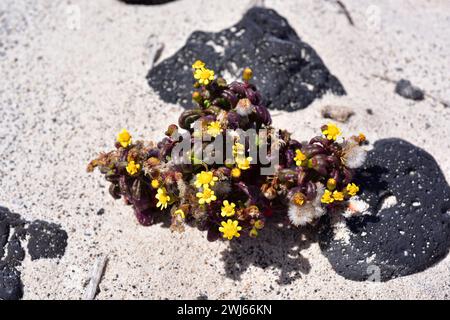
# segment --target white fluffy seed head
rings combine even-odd
[[[236,106],[236,112],[241,116],[246,116],[250,114],[254,111],[254,107],[250,101],[249,99],[245,98],[239,100]]]
[[[311,224],[315,217],[315,212],[314,208],[311,203],[305,203],[301,206],[298,206],[294,204],[290,204],[289,207],[288,212],[288,216],[292,224],[296,226],[304,226],[308,224]]]
[[[348,202],[348,203],[347,207],[343,213],[344,218],[349,218],[355,216],[367,214],[369,214],[369,206],[365,201],[361,200],[358,196],[353,196]]]
[[[362,147],[355,143],[349,143],[344,148],[344,154],[343,156],[345,165],[349,168],[354,169],[362,166],[364,163],[366,159],[367,153]]]

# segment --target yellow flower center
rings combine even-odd
[[[223,237],[229,240],[230,240],[234,237],[238,237],[240,236],[239,231],[242,230],[242,227],[238,225],[238,221],[229,219],[228,218],[227,222],[223,221],[221,223],[221,227],[219,227],[219,231],[223,233]]]
[[[295,193],[292,199],[292,201],[295,205],[300,206],[302,206],[304,204],[305,200],[305,198],[303,194],[299,192]]]

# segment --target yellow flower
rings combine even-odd
[[[200,60],[196,60],[192,66],[193,69],[200,69],[205,67],[205,63],[204,62]]]
[[[157,207],[161,207],[160,209],[162,210],[166,208],[167,208],[168,202],[170,201],[170,197],[167,195],[166,190],[165,188],[159,188],[155,197],[157,199],[158,199]]]
[[[185,219],[185,214],[183,210],[179,209],[175,211],[174,214],[176,215],[180,215],[182,219]]]
[[[238,237],[240,236],[239,231],[242,230],[242,226],[238,226],[238,222],[239,221],[235,220],[228,219],[227,222],[223,221],[221,223],[222,227],[219,227],[219,231],[223,233],[223,237],[228,239],[229,240],[230,240],[234,237]]]
[[[132,136],[130,134],[126,129],[122,129],[120,133],[117,136],[117,140],[121,145],[121,146],[125,148],[130,145],[132,140],[131,141]]]
[[[233,146],[233,153],[234,157],[238,156],[239,155],[244,155],[245,150],[245,146],[243,144],[236,142]]]
[[[151,184],[152,188],[157,189],[159,186],[160,185],[158,180],[157,179],[153,179],[151,182]]]
[[[359,191],[359,188],[356,184],[352,183],[351,183],[346,186],[346,190],[349,195],[352,196],[356,195]]]
[[[299,166],[301,166],[302,162],[307,159],[306,155],[301,152],[302,151],[298,149],[294,152],[296,152],[296,157],[295,155],[294,161],[296,161],[296,165]]]
[[[340,192],[336,190],[336,191],[333,192],[333,196],[334,200],[339,201],[343,201],[344,199],[344,193],[342,192]]]
[[[236,206],[233,202],[229,203],[228,200],[224,200],[226,201],[223,201],[223,205],[221,209],[221,214],[224,218],[225,216],[229,217],[233,216],[235,213],[235,206]]]
[[[208,171],[202,171],[202,172],[196,175],[195,187],[200,188],[202,187],[207,188],[210,186],[214,186],[216,180],[217,182],[218,178],[218,177],[213,176],[213,173]]]
[[[214,191],[208,188],[204,188],[203,191],[204,192],[199,192],[195,195],[200,199],[198,200],[199,204],[202,204],[206,203],[208,204],[212,201],[218,200],[214,193]]]
[[[215,137],[219,135],[222,131],[221,125],[219,121],[214,121],[210,123],[209,122],[207,129],[207,133],[213,137]]]
[[[358,141],[361,143],[365,141],[366,141],[366,137],[363,133],[359,133],[358,137]]]
[[[325,190],[325,191],[321,199],[321,202],[327,204],[332,203],[334,200],[332,196],[332,194],[329,190]]]
[[[236,163],[239,169],[244,170],[246,170],[250,168],[250,162],[253,160],[252,157],[246,157],[248,158],[242,157],[241,156],[236,158]]]
[[[136,164],[135,161],[131,161],[127,164],[126,168],[127,172],[132,176],[136,174],[140,169],[140,164]]]
[[[211,82],[210,81],[214,80],[214,71],[206,68],[195,69],[194,78],[202,85],[207,85]]]
[[[336,140],[339,135],[341,134],[341,130],[335,125],[331,123],[329,123],[323,131],[322,129],[322,133],[326,136],[328,140]]]
[[[231,173],[232,177],[237,178],[239,178],[241,175],[241,170],[238,168],[233,168],[231,171]]]

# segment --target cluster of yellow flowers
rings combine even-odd
[[[217,198],[213,190],[210,189],[211,186],[214,186],[216,181],[218,181],[218,177],[215,177],[212,172],[208,171],[203,171],[196,175],[196,180],[194,184],[197,188],[202,189],[195,195],[199,198],[198,202],[200,205],[207,204],[217,200]],[[221,223],[222,226],[218,230],[223,233],[223,237],[230,240],[234,237],[240,237],[239,231],[243,228],[238,225],[238,221],[229,219],[227,222],[223,221]],[[221,208],[221,213],[222,217],[231,217],[235,215],[235,210],[236,204],[225,199]]]
[[[205,63],[200,60],[196,60],[192,66],[194,70],[194,77],[198,82],[201,85],[207,85],[212,81],[214,80],[215,76],[215,75],[214,71],[205,67]]]
[[[117,142],[124,148],[126,148],[131,145],[132,141],[132,137],[130,133],[125,129],[123,129],[118,133],[117,138]],[[140,170],[141,169],[141,165],[130,158],[129,160],[126,167],[127,172],[132,176],[136,175]]]
[[[157,193],[155,197],[158,201],[156,206],[162,210],[166,209],[171,199],[171,198],[167,193],[166,187],[160,187],[160,182],[156,179],[151,180],[151,188],[157,189]],[[130,133],[126,129],[122,129],[120,133],[117,136],[117,140],[121,146],[125,148],[131,145],[132,141],[132,137]],[[129,175],[133,176],[137,174],[141,169],[141,165],[133,160],[130,160],[127,164],[126,169]],[[184,212],[182,216],[184,219]]]
[[[236,171],[232,172],[233,177],[239,177],[241,172],[241,170],[248,170],[250,167],[251,161],[254,159],[251,157],[245,157],[245,146],[239,142],[235,142],[233,146],[233,154],[237,168],[232,169]]]
[[[330,178],[327,183],[327,188],[324,193],[321,199],[321,202],[327,204],[333,203],[335,201],[344,201],[345,197],[346,196],[350,196],[350,197],[355,195],[359,192],[359,188],[356,184],[352,183],[348,184],[342,191],[334,190],[334,189],[336,185],[336,181],[332,178]]]

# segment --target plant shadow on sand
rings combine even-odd
[[[240,280],[243,273],[252,265],[264,269],[279,269],[279,278],[276,282],[281,285],[286,285],[302,277],[302,274],[308,274],[311,268],[310,262],[301,253],[302,250],[309,248],[310,244],[316,241],[315,232],[310,228],[299,229],[289,225],[286,221],[279,220],[277,221],[272,220],[268,222],[257,238],[244,237],[230,241],[229,246],[226,250],[222,252],[226,276],[234,280]]]

